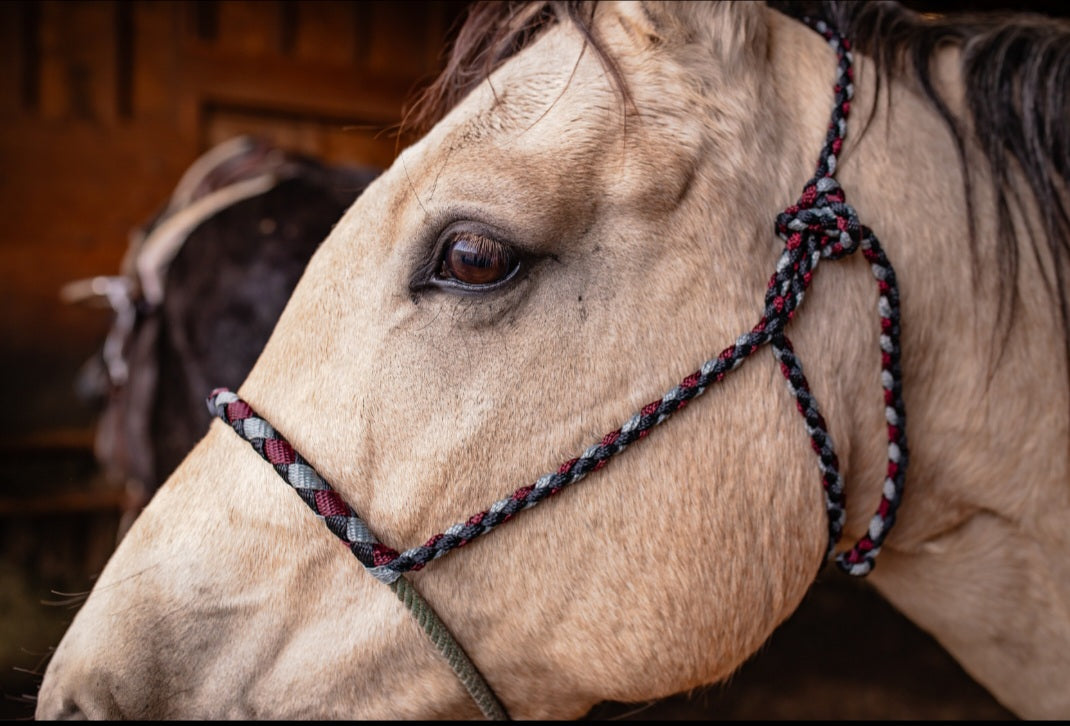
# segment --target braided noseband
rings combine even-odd
[[[865,534],[851,549],[836,556],[837,564],[850,575],[868,575],[892,524],[901,497],[908,456],[901,385],[899,338],[899,300],[894,271],[872,230],[860,224],[833,175],[842,146],[853,90],[850,44],[820,20],[810,24],[825,37],[839,57],[834,109],[815,176],[805,186],[799,201],[777,216],[776,232],[786,243],[766,292],[763,315],[755,326],[658,400],[649,403],[617,429],[557,469],[415,547],[401,552],[379,543],[361,518],[266,421],[229,390],[217,388],[207,401],[210,411],[224,420],[263,456],[376,578],[396,588],[405,582],[396,583],[404,572],[420,569],[431,561],[489,531],[522,510],[527,509],[606,465],[609,459],[651,431],[766,344],[770,345],[803,417],[821,470],[828,517],[828,554],[830,558],[842,532],[845,517],[843,485],[831,437],[785,330],[803,299],[817,265],[824,258],[836,260],[860,249],[870,265],[879,290],[881,373],[888,438],[888,465],[880,503]]]

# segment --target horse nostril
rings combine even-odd
[[[88,716],[78,705],[73,699],[67,698],[63,698],[58,704],[49,702],[44,700],[39,700],[35,716],[35,720],[88,720]]]

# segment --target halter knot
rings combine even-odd
[[[853,207],[845,202],[844,192],[834,177],[825,176],[813,179],[805,186],[799,201],[779,214],[775,223],[776,232],[785,242],[789,249],[799,246],[820,251],[823,257],[835,259],[848,255],[857,250],[866,236],[866,228],[861,224]]]
[[[812,279],[813,273],[822,258],[838,259],[854,252],[864,245],[864,241],[870,234],[869,229],[860,224],[855,210],[845,202],[844,194],[837,181],[831,176],[818,176],[808,181],[799,200],[778,215],[775,224],[776,233],[785,241],[785,246],[768,286],[763,317],[756,330],[765,341],[782,332],[800,304]]]

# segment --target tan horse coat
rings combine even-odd
[[[813,31],[757,4],[723,6],[607,3],[597,9],[594,26],[620,66],[637,113],[630,114],[600,61],[568,23],[552,28],[503,66],[364,193],[318,251],[241,394],[294,444],[392,547],[411,547],[573,456],[754,325],[780,245],[771,223],[811,176],[828,120],[835,56]],[[412,577],[516,718],[572,718],[601,700],[634,701],[663,696],[728,676],[796,608],[822,562],[826,519],[817,467],[801,422],[770,353],[763,351],[603,471]],[[856,110],[838,177],[861,218],[880,236],[902,283],[905,390],[913,455],[905,502],[871,580],[893,603],[935,636],[1002,702],[1025,717],[1070,715],[1070,507],[1067,373],[1058,317],[1040,280],[1049,261],[1023,255],[1018,315],[993,376],[996,262],[981,247],[979,293],[972,289],[962,180],[950,133],[912,87],[898,85],[861,140],[858,133],[873,93],[872,65],[859,58]],[[41,689],[38,716],[406,718],[475,716],[474,706],[395,596],[366,573],[249,447],[217,421],[126,536],[53,658]],[[876,502],[885,464],[874,285],[865,261],[858,256],[822,266],[790,332],[836,442],[849,492],[846,546],[864,531]],[[524,275],[499,293],[466,297],[412,286],[446,224],[470,218],[494,228],[524,252]],[[941,88],[961,102],[955,49],[939,57]],[[979,240],[993,233],[983,190],[978,195]]]

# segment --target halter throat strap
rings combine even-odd
[[[832,558],[843,530],[845,517],[844,488],[832,439],[786,332],[821,259],[835,260],[860,250],[869,263],[877,284],[880,327],[881,382],[887,433],[887,467],[879,504],[864,535],[849,549],[834,556],[837,563],[848,575],[868,575],[894,521],[901,498],[908,456],[901,379],[899,336],[899,295],[894,271],[873,231],[860,223],[834,176],[845,133],[853,90],[850,44],[823,21],[806,21],[830,43],[838,58],[834,108],[815,176],[804,187],[800,200],[777,216],[775,231],[786,242],[766,292],[763,314],[756,325],[658,400],[650,402],[618,428],[557,469],[417,546],[401,552],[380,543],[364,521],[278,432],[239,397],[225,388],[213,391],[207,401],[210,412],[225,421],[261,455],[350,550],[373,577],[391,586],[419,620],[488,719],[509,718],[484,679],[432,610],[402,576],[467,543],[605,465],[630,444],[642,438],[738,366],[759,348],[769,343],[802,416],[821,471],[828,518],[827,557]]]

